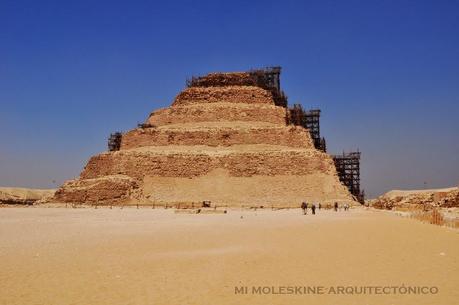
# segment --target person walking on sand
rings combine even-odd
[[[311,208],[312,211],[312,214],[315,215],[316,206],[313,202]]]
[[[303,211],[303,215],[306,215],[307,213],[307,208],[308,204],[306,202],[302,202],[301,207]]]
[[[334,209],[336,213],[338,210],[338,204],[336,201],[334,204]]]
[[[321,210],[321,203],[318,204],[318,209]]]

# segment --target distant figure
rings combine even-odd
[[[315,211],[316,207],[314,203],[313,203],[311,207],[312,213],[314,215],[315,215]]]
[[[307,208],[308,204],[306,202],[302,202],[301,207],[303,211],[303,214],[306,215],[307,213]]]
[[[344,210],[347,211],[349,210],[349,205],[350,204],[346,203],[344,205]]]
[[[334,204],[334,209],[336,213],[338,210],[338,204],[336,201]]]
[[[318,209],[321,210],[321,203],[318,204]]]

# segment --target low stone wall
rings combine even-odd
[[[145,176],[180,177],[193,177],[205,175],[210,171],[219,168],[227,169],[231,176],[242,177],[248,177],[254,175],[307,175],[317,172],[332,174],[336,174],[332,159],[327,155],[316,150],[310,150],[277,151],[235,152],[221,154],[208,154],[204,152],[186,153],[162,153],[147,151],[137,151],[133,150],[104,153],[91,158],[81,174],[81,179],[88,179],[117,174],[126,175],[133,178],[141,179]]]
[[[244,105],[239,107],[239,104],[219,103],[209,105],[201,105],[189,107],[170,107],[157,110],[150,114],[147,123],[156,126],[160,126],[173,124],[211,122],[240,121],[249,122],[264,122],[282,125],[286,125],[286,117],[287,113],[285,108],[271,105],[264,105],[260,104],[254,105]]]
[[[291,127],[239,128],[225,128],[191,129],[162,129],[154,128],[136,129],[128,132],[122,136],[121,150],[147,146],[187,145],[227,146],[241,144],[268,144],[294,147],[313,148],[312,140],[308,131],[301,127],[289,126]]]
[[[175,99],[172,106],[180,106],[193,104],[212,103],[222,102],[231,103],[267,104],[271,104],[274,105],[274,101],[271,93],[268,91],[258,87],[250,86],[230,86],[226,87],[193,87],[183,90]]]

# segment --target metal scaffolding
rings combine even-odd
[[[280,79],[281,67],[279,66],[272,67],[267,67],[263,69],[258,69],[250,70],[249,74],[255,79],[258,86],[271,92],[275,105],[278,106],[287,107],[288,103],[288,99],[284,92],[281,89],[280,83]]]
[[[360,190],[360,161],[361,153],[358,151],[354,152],[344,153],[341,155],[334,155],[333,158],[338,175],[341,182],[349,189],[350,193],[356,197],[359,202],[364,203],[364,192]]]
[[[268,67],[261,69],[254,69],[249,71],[249,74],[255,77],[260,85],[261,86],[265,88],[272,88],[280,92],[281,90],[280,83],[280,79],[281,67],[279,66],[275,66],[273,67]]]
[[[111,133],[108,139],[108,150],[111,151],[117,151],[119,150],[121,145],[122,133],[120,132],[113,132],[115,133]]]
[[[318,109],[312,109],[308,111],[303,110],[301,104],[294,104],[292,108],[290,108],[290,123],[296,125],[301,126],[309,130],[311,137],[313,140],[315,148],[326,152],[326,142],[324,138],[320,136],[320,115],[321,111]]]
[[[303,120],[303,126],[309,130],[315,146],[316,148],[325,152],[326,152],[326,143],[325,138],[320,136],[320,116],[321,110],[319,109],[312,109],[308,111],[304,111]]]

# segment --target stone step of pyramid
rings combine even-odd
[[[194,87],[183,90],[176,98],[172,105],[173,107],[194,104],[203,104],[223,102],[230,103],[262,104],[270,104],[274,105],[274,101],[270,92],[261,88],[253,86],[229,86],[227,87]]]
[[[303,128],[295,126],[285,126],[275,125],[261,126],[245,124],[239,124],[236,123],[231,126],[191,126],[187,123],[185,126],[175,125],[171,128],[164,127],[158,128],[139,128],[128,132],[123,135],[121,145],[121,150],[129,149],[147,146],[190,145],[226,146],[244,144],[267,144],[289,146],[294,147],[313,148],[313,143],[308,131]]]
[[[285,108],[268,104],[254,104],[238,103],[216,102],[211,104],[193,104],[186,106],[178,106],[160,109],[153,112],[148,119],[146,123],[157,126],[186,123],[211,122],[233,122],[237,121],[254,122],[264,122],[282,125],[286,126],[286,117],[287,113]]]
[[[175,177],[163,177],[157,176],[145,177],[143,183],[143,192],[150,202],[160,205],[166,205],[183,206],[187,201],[189,206],[195,206],[205,200],[211,202],[212,206],[225,207],[262,207],[266,208],[281,207],[298,207],[301,202],[306,201],[310,203],[321,203],[323,207],[334,202],[349,201],[346,188],[342,185],[337,183],[333,175],[318,172],[306,175],[276,175],[272,176],[260,175],[248,177],[234,177],[227,170],[217,169],[210,172],[206,175],[193,178]]]
[[[225,168],[232,176],[273,175],[303,175],[315,172],[326,172],[334,175],[334,168],[333,161],[326,154],[314,149],[297,148],[275,145],[236,145],[225,147],[195,146],[152,146],[100,154],[91,158],[80,176],[85,179],[120,174],[140,179],[145,176],[194,177],[204,175],[215,168]]]

